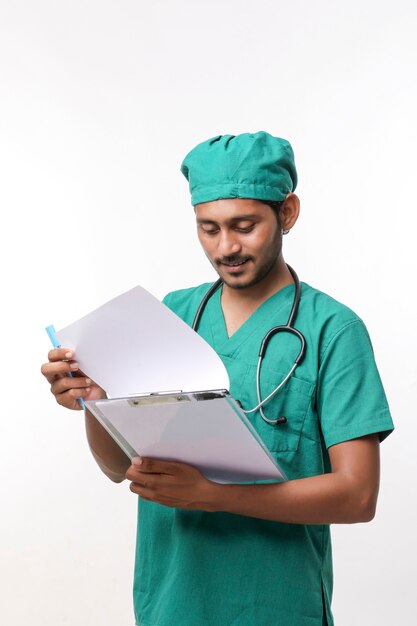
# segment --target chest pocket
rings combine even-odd
[[[283,387],[264,407],[264,415],[271,420],[280,417],[285,417],[287,422],[276,425],[272,425],[264,421],[259,410],[247,416],[271,452],[296,451],[298,448],[306,416],[312,399],[313,387],[311,383],[292,376]],[[245,409],[250,409],[258,404],[256,396],[256,368],[250,367],[245,377],[243,386],[242,403]],[[261,399],[267,397],[287,374],[266,368],[261,372]]]

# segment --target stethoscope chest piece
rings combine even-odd
[[[286,416],[281,416],[277,418],[275,424],[276,422],[276,425],[284,424],[288,421]]]

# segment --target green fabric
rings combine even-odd
[[[247,198],[274,201],[281,201],[296,188],[297,178],[293,151],[288,141],[273,136],[263,131],[255,133],[246,133],[238,135],[220,135],[199,144],[186,156],[181,166],[181,171],[188,180],[193,205],[225,198]]]
[[[332,593],[332,564],[329,526],[323,525],[310,526],[278,523],[230,514],[186,511],[165,507],[139,499],[137,554],[135,573],[134,598],[137,623],[144,626],[322,626],[326,618],[329,626],[333,625],[330,604]],[[382,441],[394,427],[376,366],[370,341],[363,323],[351,310],[324,294],[303,283],[301,303],[295,326],[306,336],[307,350],[305,359],[287,385],[265,408],[266,416],[287,415],[288,423],[274,428],[263,421],[258,412],[249,416],[255,427],[278,460],[290,480],[330,472],[328,447],[339,442],[378,432]],[[233,336],[228,337],[221,308],[219,291],[210,299],[202,318],[198,332],[217,350],[229,372],[232,394],[248,409],[256,405],[255,373],[260,342],[271,326],[286,323],[293,299],[294,288],[291,284],[264,302]],[[268,347],[262,369],[262,398],[267,395],[289,370],[299,346],[291,336],[276,335]],[[208,284],[195,288],[171,293],[164,302],[190,325]]]

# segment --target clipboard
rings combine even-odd
[[[286,480],[285,475],[234,398],[225,389],[194,392],[162,393],[106,400],[90,401],[84,403],[130,459],[138,455],[152,458],[183,462],[197,467],[208,479],[219,483],[276,482]]]
[[[181,461],[197,466],[207,477],[218,482],[282,481],[287,478],[246,416],[239,404],[228,392],[229,378],[224,364],[213,348],[177,315],[141,286],[137,286],[113,299],[66,327],[56,332],[56,343],[74,350],[81,371],[106,391],[109,399],[85,402],[86,406],[130,458],[137,455]]]

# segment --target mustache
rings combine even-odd
[[[252,259],[252,257],[250,256],[231,255],[216,259],[216,264],[229,265],[238,264]]]

